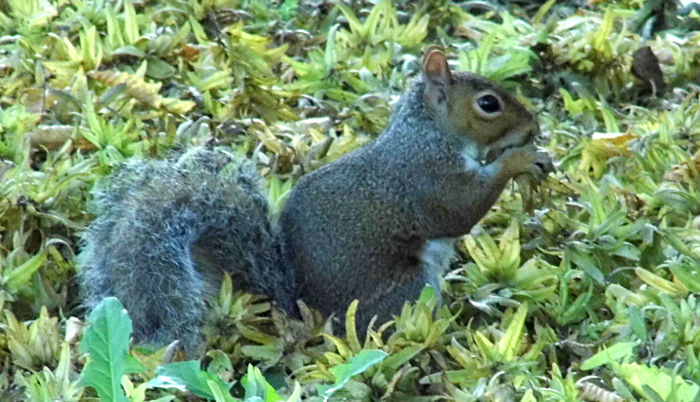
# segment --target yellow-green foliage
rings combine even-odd
[[[86,360],[80,358],[79,344],[83,317],[75,279],[80,232],[92,218],[86,211],[90,186],[129,157],[164,157],[172,149],[213,142],[254,158],[267,181],[273,214],[278,211],[298,177],[369,141],[385,127],[392,102],[419,71],[420,50],[430,42],[444,45],[453,63],[501,82],[537,113],[543,134],[542,143],[559,162],[555,177],[575,194],[542,193],[533,216],[525,214],[516,186],[509,187],[472,235],[460,240],[460,258],[447,275],[441,302],[428,290],[389,323],[375,322],[366,339],[359,339],[353,323],[356,304],[348,307],[346,336],[329,333],[330,325],[302,303],[300,321],[283,315],[260,296],[241,293],[227,276],[202,331],[208,343],[203,368],[228,384],[248,372],[255,386],[265,386],[259,368],[283,398],[311,397],[336,382],[335,396],[353,400],[427,398],[463,400],[660,400],[681,401],[697,399],[700,366],[700,222],[700,30],[699,11],[674,1],[592,1],[579,10],[580,2],[450,2],[446,0],[336,2],[292,0],[0,0],[0,400],[87,400],[97,395],[77,382]],[[133,400],[187,398],[183,392],[146,388],[165,352],[130,351],[146,369],[121,379],[126,395]],[[632,73],[636,50],[650,45],[664,74],[665,89],[654,86]],[[354,378],[336,378],[362,350],[386,351],[386,359],[364,366]]]

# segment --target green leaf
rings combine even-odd
[[[348,21],[348,24],[352,32],[357,33],[359,37],[365,38],[367,34],[367,30],[364,25],[360,22],[351,9],[339,2],[336,2],[335,5],[344,15]]]
[[[691,263],[683,265],[679,264],[669,264],[669,270],[677,277],[678,281],[684,285],[688,289],[696,293],[700,292],[700,276],[698,271],[698,267]]]
[[[605,278],[602,272],[591,257],[578,250],[572,247],[566,251],[570,251],[571,257],[571,261],[579,267],[590,276],[599,284],[605,284]]]
[[[245,390],[245,400],[247,401],[257,397],[266,402],[276,402],[282,400],[272,385],[269,384],[258,368],[250,364],[248,366],[247,373],[241,379],[241,383]]]
[[[337,59],[336,42],[335,40],[337,31],[339,28],[339,24],[334,24],[329,30],[326,40],[326,44],[324,54],[324,72],[326,76],[331,72],[337,63]]]
[[[622,342],[613,345],[597,353],[582,363],[581,368],[583,370],[589,370],[607,364],[618,361],[632,354],[633,349],[639,344],[636,342]]]
[[[210,399],[216,399],[215,396],[221,389],[225,390],[225,394],[229,395],[230,384],[225,383],[221,378],[200,369],[200,362],[195,360],[189,361],[173,363],[161,366],[156,369],[157,376],[148,383],[148,387],[172,389],[173,388],[182,391],[188,390],[200,397]]]
[[[259,361],[263,361],[275,363],[282,357],[282,350],[280,346],[275,343],[265,345],[245,345],[241,347],[241,351],[244,355],[255,359]]]
[[[600,107],[600,111],[604,120],[605,125],[606,129],[606,132],[611,133],[616,133],[620,132],[619,126],[616,118],[611,110],[605,101],[601,99]]]
[[[515,315],[507,328],[505,333],[498,343],[498,351],[505,361],[508,361],[513,359],[520,348],[521,344],[524,327],[525,319],[527,315],[528,307],[527,303],[523,303],[518,309]]]
[[[278,11],[280,15],[284,21],[288,21],[297,15],[298,7],[298,0],[285,0],[280,6]]]
[[[217,402],[233,402],[238,400],[234,398],[230,395],[228,390],[219,386],[217,382],[213,380],[207,380],[206,382],[214,397],[213,399]],[[254,397],[245,401],[247,402],[258,401]]]
[[[362,373],[388,356],[387,353],[381,350],[364,350],[352,358],[346,363],[333,367],[330,370],[335,377],[335,381],[333,385],[329,386],[318,386],[319,394],[325,398],[329,397],[335,392],[339,390],[354,376]]]
[[[393,353],[383,361],[381,366],[383,371],[392,375],[401,367],[423,350],[426,349],[422,346],[408,346],[403,348],[397,353]]]
[[[556,0],[549,0],[543,4],[542,5],[535,14],[532,18],[532,23],[535,24],[539,24],[548,12],[556,2]]]
[[[362,348],[358,338],[356,324],[356,311],[359,304],[359,300],[355,299],[350,304],[347,310],[346,315],[345,323],[346,331],[346,337],[348,346],[353,353],[358,353]]]
[[[126,38],[125,38],[128,44],[133,44],[137,42],[139,38],[139,30],[135,10],[133,4],[131,0],[126,0],[124,3],[124,19],[125,29],[124,31]]]
[[[627,310],[630,326],[635,334],[640,340],[645,341],[647,337],[647,330],[645,322],[639,307],[632,305],[627,308]]]
[[[112,56],[129,56],[134,57],[140,59],[146,57],[146,53],[132,45],[126,45],[116,49],[112,52]]]
[[[160,58],[156,57],[148,57],[148,64],[146,72],[146,76],[159,80],[164,80],[170,78],[177,73],[177,69],[164,61]]]
[[[80,351],[89,354],[89,359],[81,375],[79,385],[93,387],[102,401],[127,401],[125,394],[121,386],[121,379],[124,374],[141,371],[145,369],[141,364],[134,364],[134,360],[127,360],[127,354],[132,327],[131,320],[123,306],[116,298],[108,297],[98,304],[90,314],[88,320],[90,324],[84,333],[80,346]]]
[[[418,303],[423,303],[433,308],[437,305],[437,300],[435,297],[435,288],[427,284],[421,292],[418,299]]]
[[[683,378],[677,375],[672,376],[662,369],[642,365],[635,363],[630,364],[622,364],[617,371],[627,383],[628,383],[638,392],[649,400],[680,401],[694,401],[700,394],[700,385],[684,381]]]
[[[44,263],[46,261],[48,249],[44,248],[38,253],[20,265],[20,266],[13,269],[7,268],[8,273],[5,276],[7,289],[11,293],[15,293],[21,287],[28,284],[32,276]]]
[[[692,248],[685,244],[683,240],[670,229],[664,229],[660,231],[660,232],[665,240],[672,246],[681,253],[693,259],[696,263],[700,264],[700,254],[696,253]]]

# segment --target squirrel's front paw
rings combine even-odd
[[[537,182],[544,180],[548,173],[554,171],[554,165],[551,156],[547,151],[538,148],[532,144],[529,144],[521,147],[507,149],[499,159],[502,160],[505,172],[509,178],[515,177],[521,174],[531,174]]]

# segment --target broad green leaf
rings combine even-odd
[[[156,371],[157,376],[149,382],[149,387],[156,388],[173,388],[182,391],[189,390],[199,397],[211,399],[215,399],[215,390],[220,389],[226,390],[226,395],[231,384],[226,384],[221,378],[200,369],[200,361],[186,361],[180,362],[172,363],[158,367]]]
[[[333,385],[329,386],[318,386],[319,394],[325,398],[329,397],[335,392],[339,390],[354,376],[362,373],[388,356],[386,352],[379,350],[364,350],[352,358],[346,363],[333,367],[330,370],[335,377],[335,381]]]
[[[590,370],[597,367],[614,362],[616,362],[632,354],[633,349],[638,345],[638,342],[620,342],[622,343],[617,343],[609,347],[602,350],[583,362],[581,366],[581,370]]]
[[[90,324],[84,333],[80,346],[80,351],[89,354],[88,362],[82,372],[79,383],[80,385],[93,387],[102,401],[127,401],[126,397],[121,385],[121,379],[124,374],[141,371],[145,368],[133,360],[126,361],[132,327],[131,320],[123,306],[116,298],[107,297],[90,313],[88,320]]]

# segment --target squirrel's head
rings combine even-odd
[[[464,138],[471,145],[470,156],[476,160],[491,162],[502,153],[505,148],[522,145],[532,141],[539,132],[539,127],[534,117],[515,97],[493,82],[484,77],[472,73],[451,71],[445,55],[439,47],[432,45],[425,49],[423,61],[424,101],[430,114],[448,130]]]

